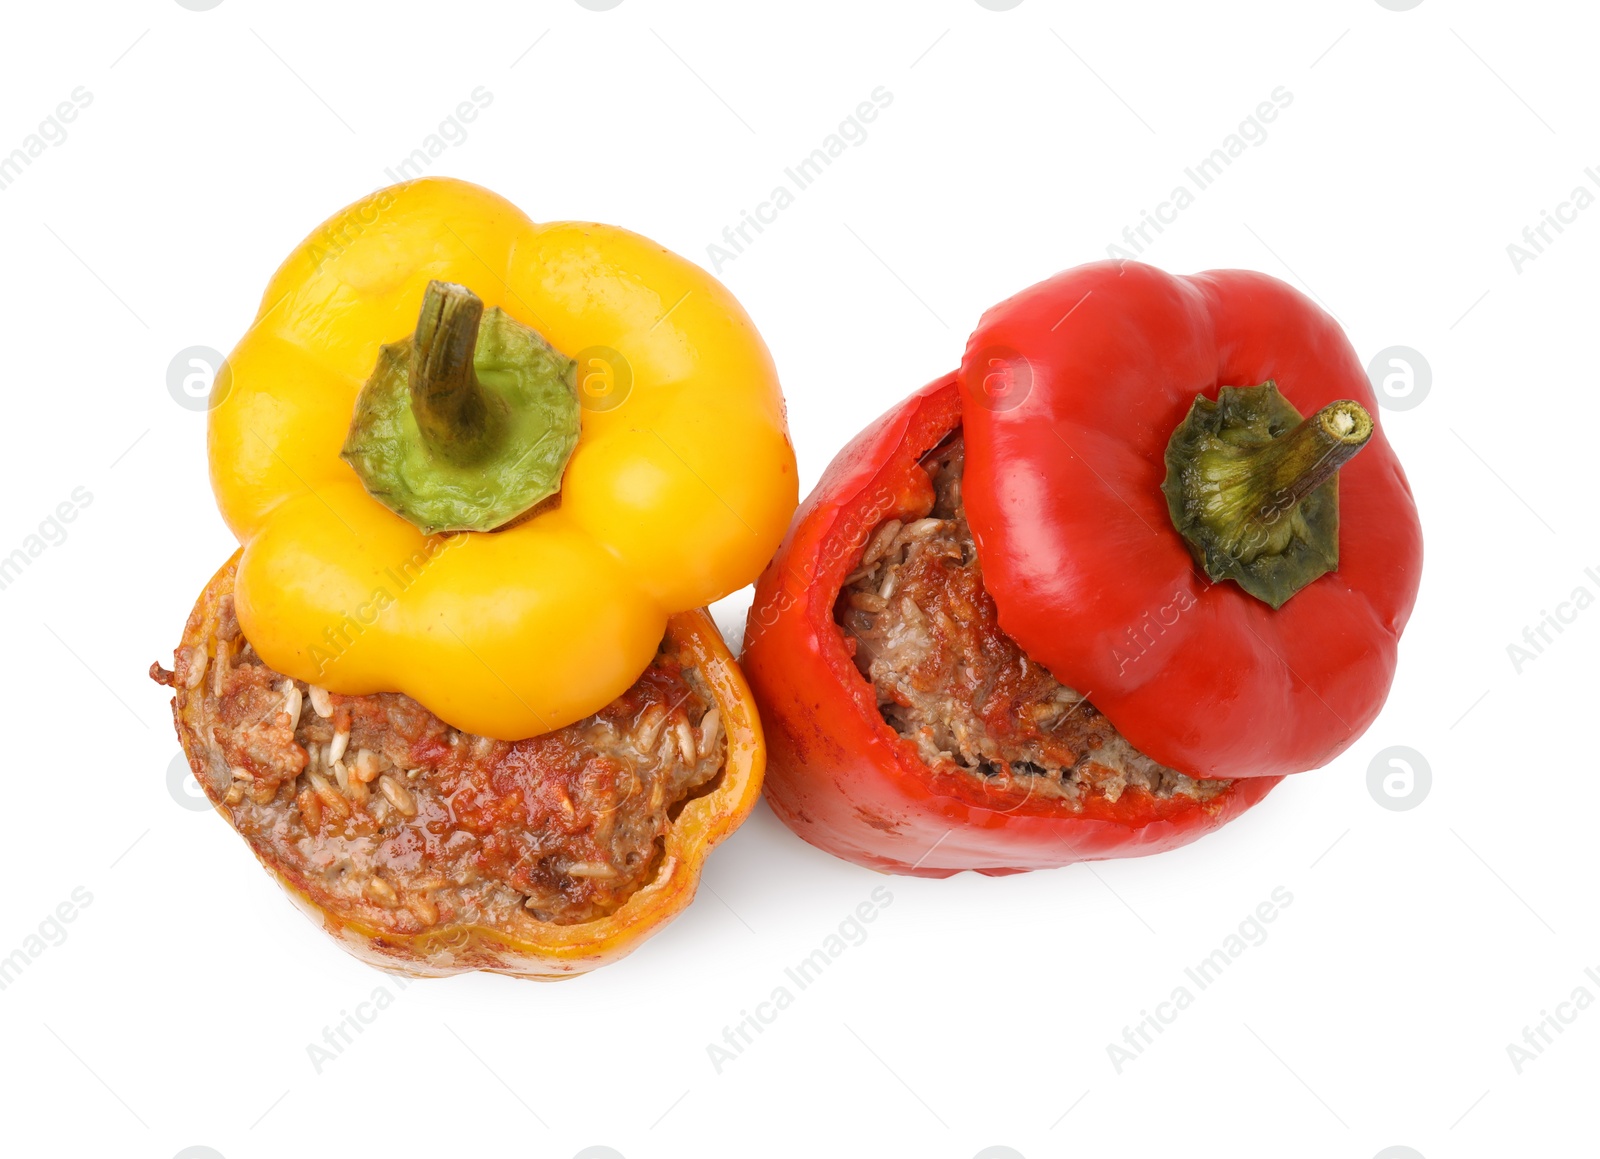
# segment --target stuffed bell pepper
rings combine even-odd
[[[1215,829],[1259,801],[1282,776],[1326,764],[1362,734],[1384,703],[1421,572],[1421,535],[1409,485],[1376,420],[1376,403],[1360,362],[1332,317],[1269,276],[1233,270],[1179,278],[1133,262],[1102,262],[1060,274],[989,310],[970,339],[960,371],[926,386],[866,429],[834,459],[758,583],[742,660],[762,710],[770,752],[766,793],[776,813],[803,838],[846,859],[886,871],[941,877],[965,869],[1001,873],[1166,850]]]
[[[749,690],[703,606],[748,583],[770,557],[796,503],[796,476],[775,369],[755,327],[727,291],[699,269],[640,236],[596,223],[533,224],[508,202],[461,181],[423,180],[381,191],[333,217],[288,258],[268,288],[256,320],[214,381],[208,459],[221,514],[243,547],[206,586],[185,629],[172,669],[151,672],[174,690],[173,717],[195,778],[288,893],[358,956],[388,969],[432,976],[476,969],[543,978],[575,974],[624,955],[690,902],[707,852],[743,821],[758,794],[766,758]]]

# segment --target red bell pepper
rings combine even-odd
[[[920,514],[929,482],[917,462],[960,423],[961,412],[954,374],[931,384],[891,410],[841,451],[806,502],[774,560],[758,583],[741,662],[759,704],[769,752],[768,800],[779,817],[806,840],[836,855],[876,869],[940,878],[968,868],[999,874],[1178,847],[1225,823],[1265,796],[1278,778],[1246,779],[1205,805],[1126,792],[1114,805],[1095,798],[1083,812],[1057,802],[995,791],[989,781],[931,767],[879,715],[874,690],[857,669],[834,616],[835,600],[875,528],[887,519]]]
[[[1299,292],[1264,274],[1233,270],[1178,278],[1138,263],[1109,261],[1077,268],[1034,286],[986,313],[970,341],[960,382],[969,452],[965,496],[1003,628],[1064,683],[1085,691],[1135,747],[1170,767],[1198,777],[1225,778],[1293,773],[1327,764],[1367,729],[1385,700],[1394,674],[1398,640],[1412,608],[1420,579],[1422,542],[1414,500],[1393,450],[1369,417],[1370,440],[1327,486],[1337,527],[1335,569],[1312,578],[1276,607],[1233,582],[1217,582],[1192,558],[1197,551],[1175,527],[1163,481],[1170,468],[1170,440],[1199,395],[1271,382],[1303,416],[1351,399],[1366,413],[1378,410],[1363,366],[1336,322]],[[1259,539],[1307,517],[1304,505],[1284,507],[1294,486],[1263,469],[1260,487],[1241,486],[1241,501]],[[1022,402],[992,404],[979,370],[1010,350],[1033,384]],[[1317,466],[1338,466],[1339,454],[1314,446]],[[1238,446],[1232,462],[1247,467],[1246,446]],[[1290,569],[1303,560],[1266,553]]]
[[[1376,403],[1355,356],[1334,322],[1290,288],[1260,274],[1216,273],[1181,280],[1131,262],[1083,266],[1028,290],[989,312],[972,338],[961,372],[933,382],[873,423],[834,458],[757,587],[742,657],[770,745],[766,794],[776,813],[807,841],[865,866],[933,877],[970,869],[996,874],[1171,849],[1223,825],[1263,798],[1283,774],[1325,763],[1355,739],[1381,707],[1420,571],[1420,533],[1404,476],[1367,410]],[[1081,690],[1134,747],[1177,772],[1232,782],[1207,800],[1133,790],[1070,802],[1027,789],[1027,778],[989,780],[947,761],[929,762],[880,715],[875,689],[857,668],[835,606],[869,539],[885,520],[926,515],[931,484],[919,461],[959,427],[967,450],[962,492],[983,575],[1005,633],[1064,685]]]

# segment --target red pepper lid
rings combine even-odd
[[[1062,682],[1086,695],[1141,752],[1188,775],[1225,778],[1285,774],[1324,765],[1363,733],[1384,703],[1420,577],[1422,549],[1418,517],[1406,477],[1376,420],[1377,403],[1361,363],[1336,321],[1293,288],[1262,273],[1226,270],[1179,278],[1131,261],[1109,261],[1075,268],[1032,287],[987,311],[969,342],[959,379],[967,457],[963,492],[984,575],[1003,629]]]

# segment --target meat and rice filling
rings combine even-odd
[[[1231,781],[1193,779],[1162,765],[1133,748],[1089,701],[1029,658],[999,626],[994,601],[985,589],[961,494],[965,447],[959,430],[920,462],[933,484],[934,504],[925,517],[912,521],[890,520],[877,527],[839,598],[835,614],[861,672],[873,685],[884,721],[915,745],[925,764],[963,770],[1000,788],[1052,796],[1079,807],[1095,796],[1113,802],[1131,788],[1162,798],[1178,796],[1206,801],[1226,791]]]
[[[343,696],[283,676],[265,665],[240,633],[229,597],[224,597],[209,656],[203,647],[179,649],[172,674],[154,667],[151,674],[179,692],[173,710],[194,724],[208,750],[207,789],[260,857],[308,891],[318,907],[404,935],[441,925],[475,923],[515,932],[520,923],[578,923],[611,913],[654,874],[664,837],[683,802],[714,784],[727,752],[718,709],[699,674],[665,644],[637,683],[599,713],[557,731],[513,744],[461,733],[403,694]]]

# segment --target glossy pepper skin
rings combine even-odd
[[[954,374],[929,385],[879,418],[840,452],[802,506],[778,554],[757,583],[741,662],[759,703],[770,756],[766,793],[774,812],[806,841],[870,869],[941,878],[966,869],[1002,874],[1084,861],[1158,852],[1185,844],[1235,818],[1266,795],[1279,778],[1244,780],[1205,804],[1126,791],[1115,804],[1095,797],[1079,812],[1057,801],[995,792],[984,779],[934,770],[881,718],[873,688],[855,666],[833,614],[836,598],[874,529],[884,520],[925,509],[930,486],[917,461],[962,422],[962,406]]]
[[[257,319],[216,378],[209,429],[210,476],[224,518],[243,546],[235,597],[240,624],[267,664],[281,672],[344,694],[403,691],[457,728],[506,741],[566,726],[611,702],[646,668],[671,615],[705,605],[748,582],[772,554],[796,502],[796,476],[774,364],[752,323],[727,290],[699,268],[625,229],[586,223],[535,224],[504,199],[463,181],[426,179],[380,191],[334,216],[292,253],[268,286]],[[383,346],[411,334],[425,287],[434,280],[465,285],[578,363],[583,426],[558,496],[520,523],[492,532],[429,537],[373,499],[341,455],[357,397]]]
[[[1273,383],[1303,417],[1336,400],[1355,400],[1376,418],[1379,410],[1363,366],[1336,321],[1296,290],[1262,273],[1223,270],[1181,278],[1134,262],[1108,261],[1075,268],[1030,288],[986,312],[969,341],[958,384],[967,439],[966,506],[1002,629],[1065,684],[1083,690],[1136,748],[1181,773],[1204,778],[1276,776],[1319,767],[1343,752],[1375,719],[1393,680],[1398,642],[1417,595],[1422,561],[1421,527],[1407,480],[1381,427],[1337,475],[1338,568],[1309,583],[1275,609],[1230,582],[1209,582],[1175,530],[1162,489],[1167,442],[1199,394],[1215,399],[1219,387]]]
[[[308,865],[278,861],[253,850],[293,902],[353,955],[380,969],[412,976],[446,976],[474,969],[548,981],[575,976],[626,956],[675,917],[692,901],[707,855],[745,820],[760,792],[765,756],[760,720],[744,678],[706,610],[698,609],[671,615],[666,629],[675,647],[695,664],[721,716],[729,745],[723,772],[710,792],[687,801],[664,839],[660,869],[613,914],[574,924],[529,923],[530,932],[516,934],[493,926],[461,922],[436,926],[416,935],[379,929],[316,905],[306,879]],[[233,782],[232,773],[213,739],[202,709],[203,697],[182,686],[174,688],[173,715],[192,774],[223,818],[232,821],[223,797]],[[201,594],[186,625],[180,647],[210,653],[215,641],[223,602],[234,586],[238,553],[219,570]]]

